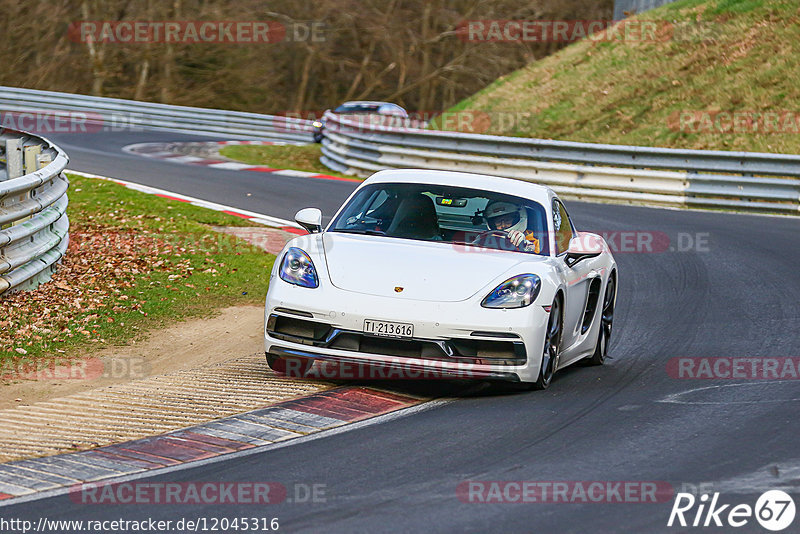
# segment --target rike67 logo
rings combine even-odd
[[[791,525],[795,519],[796,509],[794,501],[790,495],[780,490],[771,490],[762,494],[757,500],[754,506],[744,503],[734,505],[728,504],[719,504],[720,493],[716,492],[711,497],[705,493],[698,498],[690,493],[678,493],[675,498],[667,526],[696,527],[729,527],[738,528],[750,524],[753,518],[764,528],[771,531],[782,531]]]

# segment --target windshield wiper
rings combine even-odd
[[[379,230],[357,229],[335,229],[332,231],[337,232],[366,235],[380,236],[384,236],[387,234],[384,232]]]

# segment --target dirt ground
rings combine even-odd
[[[194,319],[176,323],[164,329],[149,332],[146,340],[123,347],[105,347],[92,354],[87,353],[85,361],[72,360],[62,365],[39,364],[31,371],[31,362],[24,359],[5,364],[0,371],[0,410],[28,405],[91,390],[125,383],[186,369],[194,369],[244,356],[263,352],[264,309],[259,306],[238,306],[221,310],[219,314],[211,318]],[[257,227],[216,227],[215,230],[237,236],[273,254],[279,253],[285,243],[296,235],[278,229]]]
[[[119,384],[185,369],[191,369],[263,351],[264,309],[259,306],[238,306],[222,310],[217,317],[187,320],[150,333],[145,340],[123,347],[107,347],[87,356],[87,361],[56,369],[51,372],[35,372],[4,368],[2,375],[7,378],[0,385],[0,409],[13,408],[89,390]],[[22,379],[34,375],[37,379]]]

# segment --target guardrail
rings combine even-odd
[[[41,134],[48,131],[27,126],[26,120],[33,125],[37,124],[37,117],[51,117],[55,119],[49,123],[39,119],[40,124],[44,122],[46,128],[51,127],[56,120],[78,122],[77,126],[71,128],[80,134],[82,126],[87,131],[108,131],[138,129],[150,129],[176,131],[184,133],[222,135],[238,138],[258,138],[312,142],[311,121],[288,117],[203,108],[169,105],[129,100],[0,86],[0,112],[12,113],[20,124],[15,127],[21,130],[35,130]],[[76,117],[70,113],[78,113],[83,115]]]
[[[326,123],[321,162],[342,173],[365,176],[379,170],[391,168],[420,168],[463,171],[501,176],[545,184],[564,196],[587,200],[663,206],[713,208],[800,214],[800,156],[762,153],[687,150],[571,142],[448,132],[389,126],[328,113],[324,116]]]
[[[0,295],[10,290],[34,289],[48,280],[67,250],[69,223],[66,211],[68,182],[62,174],[69,160],[64,152],[46,139],[14,130],[0,130],[0,153],[5,161],[0,161]]]

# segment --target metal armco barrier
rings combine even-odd
[[[321,161],[332,169],[349,174],[365,176],[379,170],[391,168],[419,168],[462,171],[501,176],[545,184],[564,196],[587,200],[681,207],[717,208],[748,211],[800,214],[800,155],[672,149],[584,143],[448,132],[388,126],[327,113]]]
[[[312,142],[311,121],[279,116],[142,102],[138,101],[0,86],[0,124],[21,130],[32,131],[46,135],[53,132],[77,133],[90,132],[107,132],[149,129],[166,130],[198,134],[217,134],[238,138],[255,138]]]
[[[68,162],[68,156],[59,148],[43,138],[12,130],[0,130],[0,226],[0,295],[10,290],[34,289],[48,280],[67,250],[69,223],[66,211],[68,202],[67,196],[68,182],[62,173]]]

